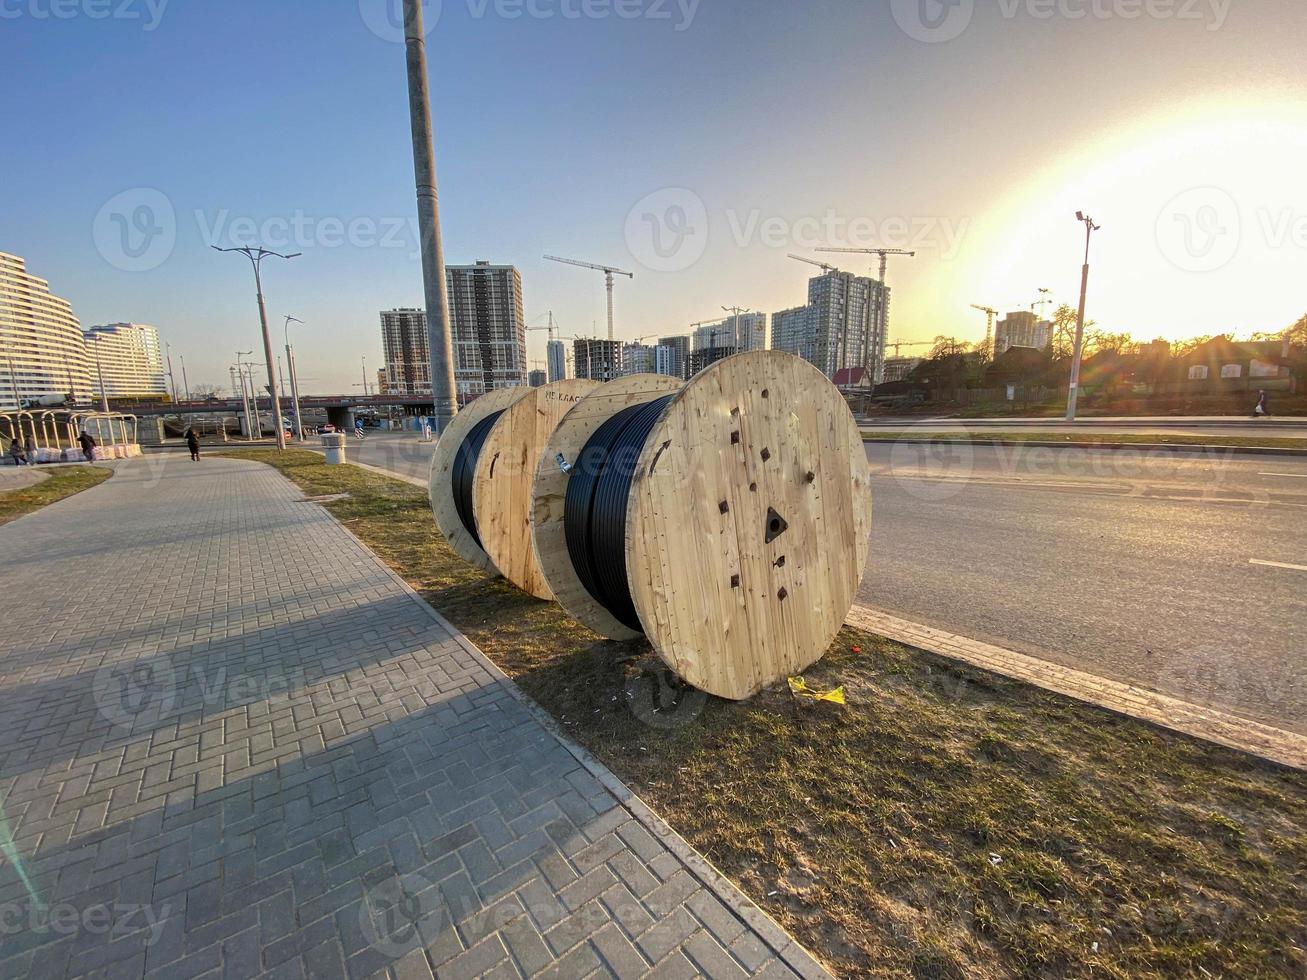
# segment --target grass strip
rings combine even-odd
[[[1038,432],[966,432],[862,431],[863,442],[892,442],[908,439],[913,441],[985,443],[1004,442],[1065,442],[1075,444],[1216,446],[1234,448],[1283,448],[1307,450],[1307,438],[1284,437],[1179,435],[1136,433],[1068,433],[1054,429]]]
[[[85,466],[62,466],[51,470],[48,477],[37,484],[17,489],[0,492],[0,526],[34,511],[102,483],[112,475],[112,470],[103,467]]]
[[[349,494],[325,506],[483,650],[580,743],[602,760],[686,838],[838,975],[890,977],[1295,977],[1307,974],[1307,775],[1125,718],[853,629],[842,630],[825,659],[805,674],[813,688],[845,686],[848,707],[796,705],[786,690],[770,689],[746,703],[729,703],[677,688],[644,642],[606,642],[561,612],[458,560],[438,532],[422,489],[352,466],[327,467],[316,453],[257,451],[226,453],[275,465],[310,495]]]

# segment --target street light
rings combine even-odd
[[[304,439],[300,407],[297,375],[293,347],[289,344],[288,333],[290,323],[294,322],[303,325],[303,321],[288,314],[285,318],[284,331],[284,338],[292,397],[294,418],[297,438],[302,443]]]
[[[279,451],[284,451],[286,447],[284,431],[281,420],[280,394],[274,367],[272,349],[263,294],[261,284],[261,263],[264,258],[271,256],[289,260],[297,257],[303,253],[284,254],[262,248],[241,247],[235,248],[224,248],[214,245],[213,249],[222,252],[237,252],[246,256],[251,262],[255,277],[257,298],[263,341],[276,442]]]
[[[1094,223],[1091,217],[1082,211],[1076,211],[1076,219],[1085,225],[1086,234],[1085,257],[1082,273],[1082,281],[1076,330],[1073,351],[1066,417],[1066,421],[1074,422],[1076,418],[1079,379],[1083,349],[1083,340],[1089,270],[1089,257],[1091,237],[1093,232],[1100,230],[1100,226]]]
[[[247,441],[254,441],[254,423],[251,416],[249,395],[246,384],[246,373],[242,358],[252,353],[252,351],[237,351],[237,364],[236,369],[240,382],[243,407],[246,419]],[[257,399],[254,404],[254,411],[257,416]]]

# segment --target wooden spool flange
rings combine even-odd
[[[439,439],[433,457],[429,479],[429,498],[438,527],[455,552],[473,566],[489,572],[497,571],[495,564],[464,526],[455,504],[452,483],[452,470],[458,451],[472,428],[487,416],[506,409],[529,394],[533,389],[521,387],[494,389],[474,399],[458,412]]]
[[[532,519],[535,550],[541,571],[556,600],[568,614],[601,635],[614,640],[630,640],[641,636],[620,622],[590,594],[578,577],[567,546],[564,519],[564,508],[569,477],[558,464],[558,456],[573,466],[599,426],[625,408],[649,402],[680,390],[685,383],[679,379],[649,373],[622,377],[602,385],[591,392],[566,415],[551,435],[541,456],[533,490]]]
[[[531,532],[532,488],[546,444],[562,418],[591,391],[600,387],[598,382],[574,378],[531,389],[509,407],[491,429],[479,457],[473,485],[474,513],[483,548],[496,568],[510,582],[534,597],[552,599],[554,594],[540,568]]]

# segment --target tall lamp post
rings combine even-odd
[[[1076,331],[1074,341],[1072,364],[1069,386],[1066,421],[1073,422],[1076,418],[1080,372],[1083,349],[1083,340],[1089,272],[1089,254],[1092,233],[1099,230],[1101,226],[1096,225],[1090,216],[1079,210],[1076,214],[1077,220],[1085,225],[1086,234],[1085,259],[1082,271],[1082,280]]]
[[[100,388],[101,404],[101,412],[105,414],[109,414],[109,406],[100,357],[99,346],[100,339],[102,335],[96,331],[96,342],[94,345],[96,360],[97,374]]]
[[[442,433],[458,411],[444,258],[440,227],[425,45],[422,0],[403,0],[409,104],[428,336],[434,413],[437,433]]]
[[[290,323],[294,322],[303,325],[303,321],[288,314],[285,318],[284,331],[284,338],[292,400],[294,422],[295,422],[297,441],[303,442],[304,438],[301,414],[295,361],[293,347],[289,344],[288,333]]]
[[[277,447],[280,452],[286,449],[285,434],[282,424],[280,397],[275,369],[265,304],[261,284],[261,261],[269,256],[290,260],[303,253],[284,254],[262,248],[241,247],[235,248],[224,248],[214,245],[214,249],[221,252],[237,252],[246,256],[251,262],[255,276],[257,300],[261,326],[273,420]],[[257,392],[256,394],[256,414],[257,412]]]
[[[243,357],[252,353],[252,351],[238,351],[236,371],[239,378],[246,422],[247,434],[247,441],[252,441],[254,437],[254,418],[251,414],[250,402],[246,379],[245,365],[242,360]],[[254,406],[254,415],[257,416],[257,400]]]

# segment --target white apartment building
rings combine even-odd
[[[431,395],[429,342],[425,311],[417,308],[397,308],[380,312],[384,358],[384,390],[389,393],[412,395]]]
[[[156,328],[145,324],[116,323],[94,326],[83,332],[94,392],[99,395],[103,386],[103,394],[109,399],[160,398],[169,394],[163,354]]]
[[[840,271],[833,271],[809,279],[808,306],[782,311],[774,315],[772,324],[773,348],[791,352],[811,362],[828,377],[833,378],[839,369],[868,367],[876,383],[883,381],[890,290],[877,280]]]
[[[513,265],[493,265],[488,261],[478,261],[473,265],[447,266],[446,270],[457,395],[461,402],[495,388],[527,385],[528,381],[526,338],[522,285],[519,271]]]
[[[47,282],[28,273],[23,259],[0,251],[0,411],[15,411],[21,403],[52,395],[71,395],[74,402],[90,403],[92,388],[86,349],[81,328],[67,301],[51,294]]]
[[[1012,347],[1028,347],[1041,350],[1049,345],[1052,326],[1049,321],[1039,321],[1035,313],[1031,311],[1015,311],[1009,313],[996,324],[995,331],[993,356],[997,357]]]

